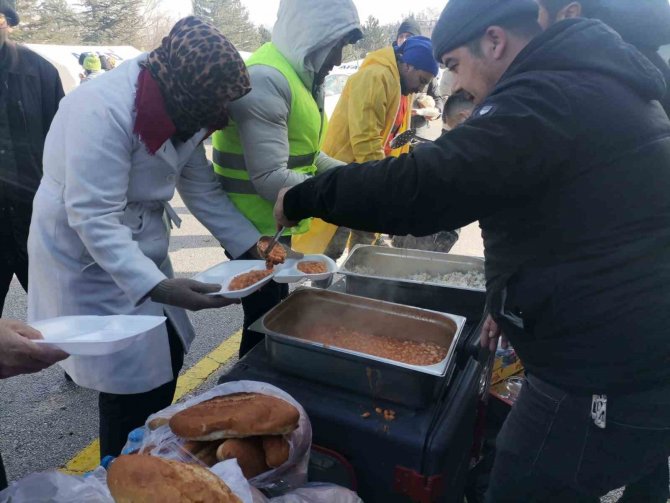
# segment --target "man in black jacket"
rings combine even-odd
[[[60,100],[64,94],[59,75],[54,66],[28,48],[15,44],[9,40],[10,28],[18,24],[19,18],[15,10],[15,2],[11,0],[0,0],[0,244],[0,314],[12,279],[15,274],[25,290],[28,284],[28,269],[27,240],[32,210],[32,202],[42,176],[42,157],[44,141]]]
[[[561,20],[578,17],[585,17],[601,20],[620,34],[625,41],[633,45],[655,65],[664,75],[665,80],[670,82],[670,66],[660,55],[658,51],[661,46],[670,44],[670,5],[667,0],[536,0],[540,8],[539,13],[539,23],[545,29]],[[661,101],[666,111],[670,116],[670,92],[666,92]]]
[[[534,0],[450,0],[432,36],[436,56],[455,76],[455,89],[469,92],[477,106],[469,120],[433,143],[400,158],[337,168],[280,194],[275,211],[283,225],[313,215],[335,224],[395,234],[426,235],[480,221],[485,245],[488,312],[493,318],[483,339],[488,346],[504,331],[525,364],[529,378],[499,437],[488,501],[593,501],[610,490],[639,480],[667,465],[670,448],[670,346],[667,333],[670,317],[670,123],[658,100],[666,91],[662,75],[650,62],[598,20],[568,19],[541,33]],[[667,484],[645,501],[666,501]]]

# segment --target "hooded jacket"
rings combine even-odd
[[[26,47],[9,42],[4,47],[0,56],[12,61],[12,65],[6,66],[0,63],[0,84],[3,90],[0,94],[6,120],[0,122],[7,124],[2,129],[7,128],[5,140],[12,145],[14,162],[2,162],[0,168],[0,211],[4,216],[5,236],[12,235],[14,244],[20,252],[27,255],[26,245],[31,217],[33,198],[38,187],[42,176],[42,160],[45,139],[60,101],[64,94],[60,78],[55,67],[40,56]],[[12,248],[8,244],[0,254],[1,260],[10,260],[7,256]],[[12,52],[11,57],[6,54]]]
[[[395,54],[393,47],[388,47],[372,52],[366,57],[359,70],[349,78],[330,120],[329,130],[323,145],[323,151],[330,156],[345,162],[364,162],[384,159],[384,148],[388,140],[400,106],[401,92],[401,81]],[[407,131],[411,118],[411,107],[407,107],[407,112],[399,132]],[[392,155],[396,156],[409,151],[409,144],[401,149],[392,150]]]
[[[633,45],[655,65],[664,75],[666,81],[670,83],[670,68],[658,52],[659,47],[670,44],[670,5],[667,0],[601,0],[593,13],[589,13],[590,17],[601,20],[620,34],[625,41]],[[670,92],[666,92],[661,102],[670,117]]]
[[[251,180],[258,194],[269,201],[274,202],[280,189],[297,184],[305,180],[308,176],[287,169],[289,150],[287,123],[291,108],[291,91],[287,80],[277,69],[263,65],[255,65],[249,69],[252,91],[244,97],[232,103],[229,108],[231,118],[238,124],[246,164]],[[361,27],[357,11],[351,0],[282,0],[273,32],[272,41],[300,77],[306,88],[311,90],[319,108],[323,111],[323,93],[321,87],[314,87],[315,76],[323,64],[328,54],[343,37]],[[316,167],[321,171],[341,164],[322,154],[317,157]]]
[[[667,339],[670,308],[670,121],[657,100],[666,92],[661,73],[645,58],[600,21],[580,19],[560,22],[530,42],[506,71],[488,98],[474,112],[470,119],[435,142],[401,158],[335,169],[292,189],[285,195],[284,210],[290,220],[312,215],[340,225],[397,234],[425,235],[480,221],[485,248],[488,309],[511,340],[529,372],[562,388],[587,395],[601,393],[612,394],[648,389],[670,380],[670,346]]]

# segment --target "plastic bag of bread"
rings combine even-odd
[[[174,503],[253,503],[251,489],[236,464],[228,464],[225,480],[204,467],[148,455],[137,454],[121,456],[112,462],[107,473],[107,484],[115,503],[151,503],[155,502]]]
[[[332,484],[322,483],[309,483],[304,486],[282,496],[272,498],[268,498],[258,491],[252,489],[253,503],[363,503],[363,500],[354,492],[343,487]]]
[[[300,404],[284,391],[270,384],[251,381],[239,381],[223,384],[184,402],[175,404],[149,417],[145,426],[145,433],[140,452],[180,461],[190,460],[195,463],[210,467],[213,472],[218,474],[222,460],[236,459],[251,486],[277,494],[284,494],[306,484],[312,433],[308,416]]]
[[[18,481],[14,482],[7,488],[0,493],[0,503],[30,503],[41,502],[64,503],[115,503],[107,487],[106,480],[106,471],[102,468],[98,468],[91,475],[84,477],[68,475],[55,471],[31,474]]]

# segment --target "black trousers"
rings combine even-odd
[[[8,483],[5,471],[4,465],[1,454],[0,455],[0,491],[8,487]]]
[[[123,395],[107,393],[100,393],[98,402],[99,406],[99,423],[100,453],[101,459],[108,455],[118,456],[126,442],[128,434],[134,429],[143,425],[148,416],[172,404],[178,375],[183,365],[184,355],[183,345],[177,333],[169,320],[166,324],[168,332],[172,368],[174,379],[167,383],[153,390],[139,394]]]
[[[287,284],[279,284],[272,281],[256,292],[247,297],[242,299],[242,305],[244,314],[242,340],[240,345],[239,356],[241,358],[254,348],[258,343],[264,342],[264,334],[249,330],[248,327],[288,296],[289,288]],[[238,258],[240,260],[256,260],[251,254],[246,253]],[[290,238],[286,237],[282,237],[279,241],[283,244],[290,245]],[[232,257],[226,252],[227,257],[232,259]]]
[[[1,243],[2,249],[0,255],[0,314],[2,313],[9,288],[14,275],[16,275],[23,288],[27,291],[28,285],[28,259],[27,255],[24,251],[24,247],[18,245],[13,237],[0,232],[0,237],[4,242]]]
[[[498,437],[494,465],[486,501],[492,503],[517,502],[598,503],[601,496],[616,488],[627,486],[622,502],[666,503],[668,496],[668,457],[670,453],[670,385],[644,392],[626,395],[608,396],[605,429],[596,426],[591,417],[591,396],[573,395],[530,375]]]

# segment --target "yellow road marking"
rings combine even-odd
[[[174,400],[175,402],[196,389],[215,372],[237,354],[241,340],[241,329],[204,357],[192,367],[178,377]],[[96,439],[83,449],[69,461],[64,466],[61,471],[68,474],[80,475],[96,468],[100,464],[99,451],[99,440]]]

